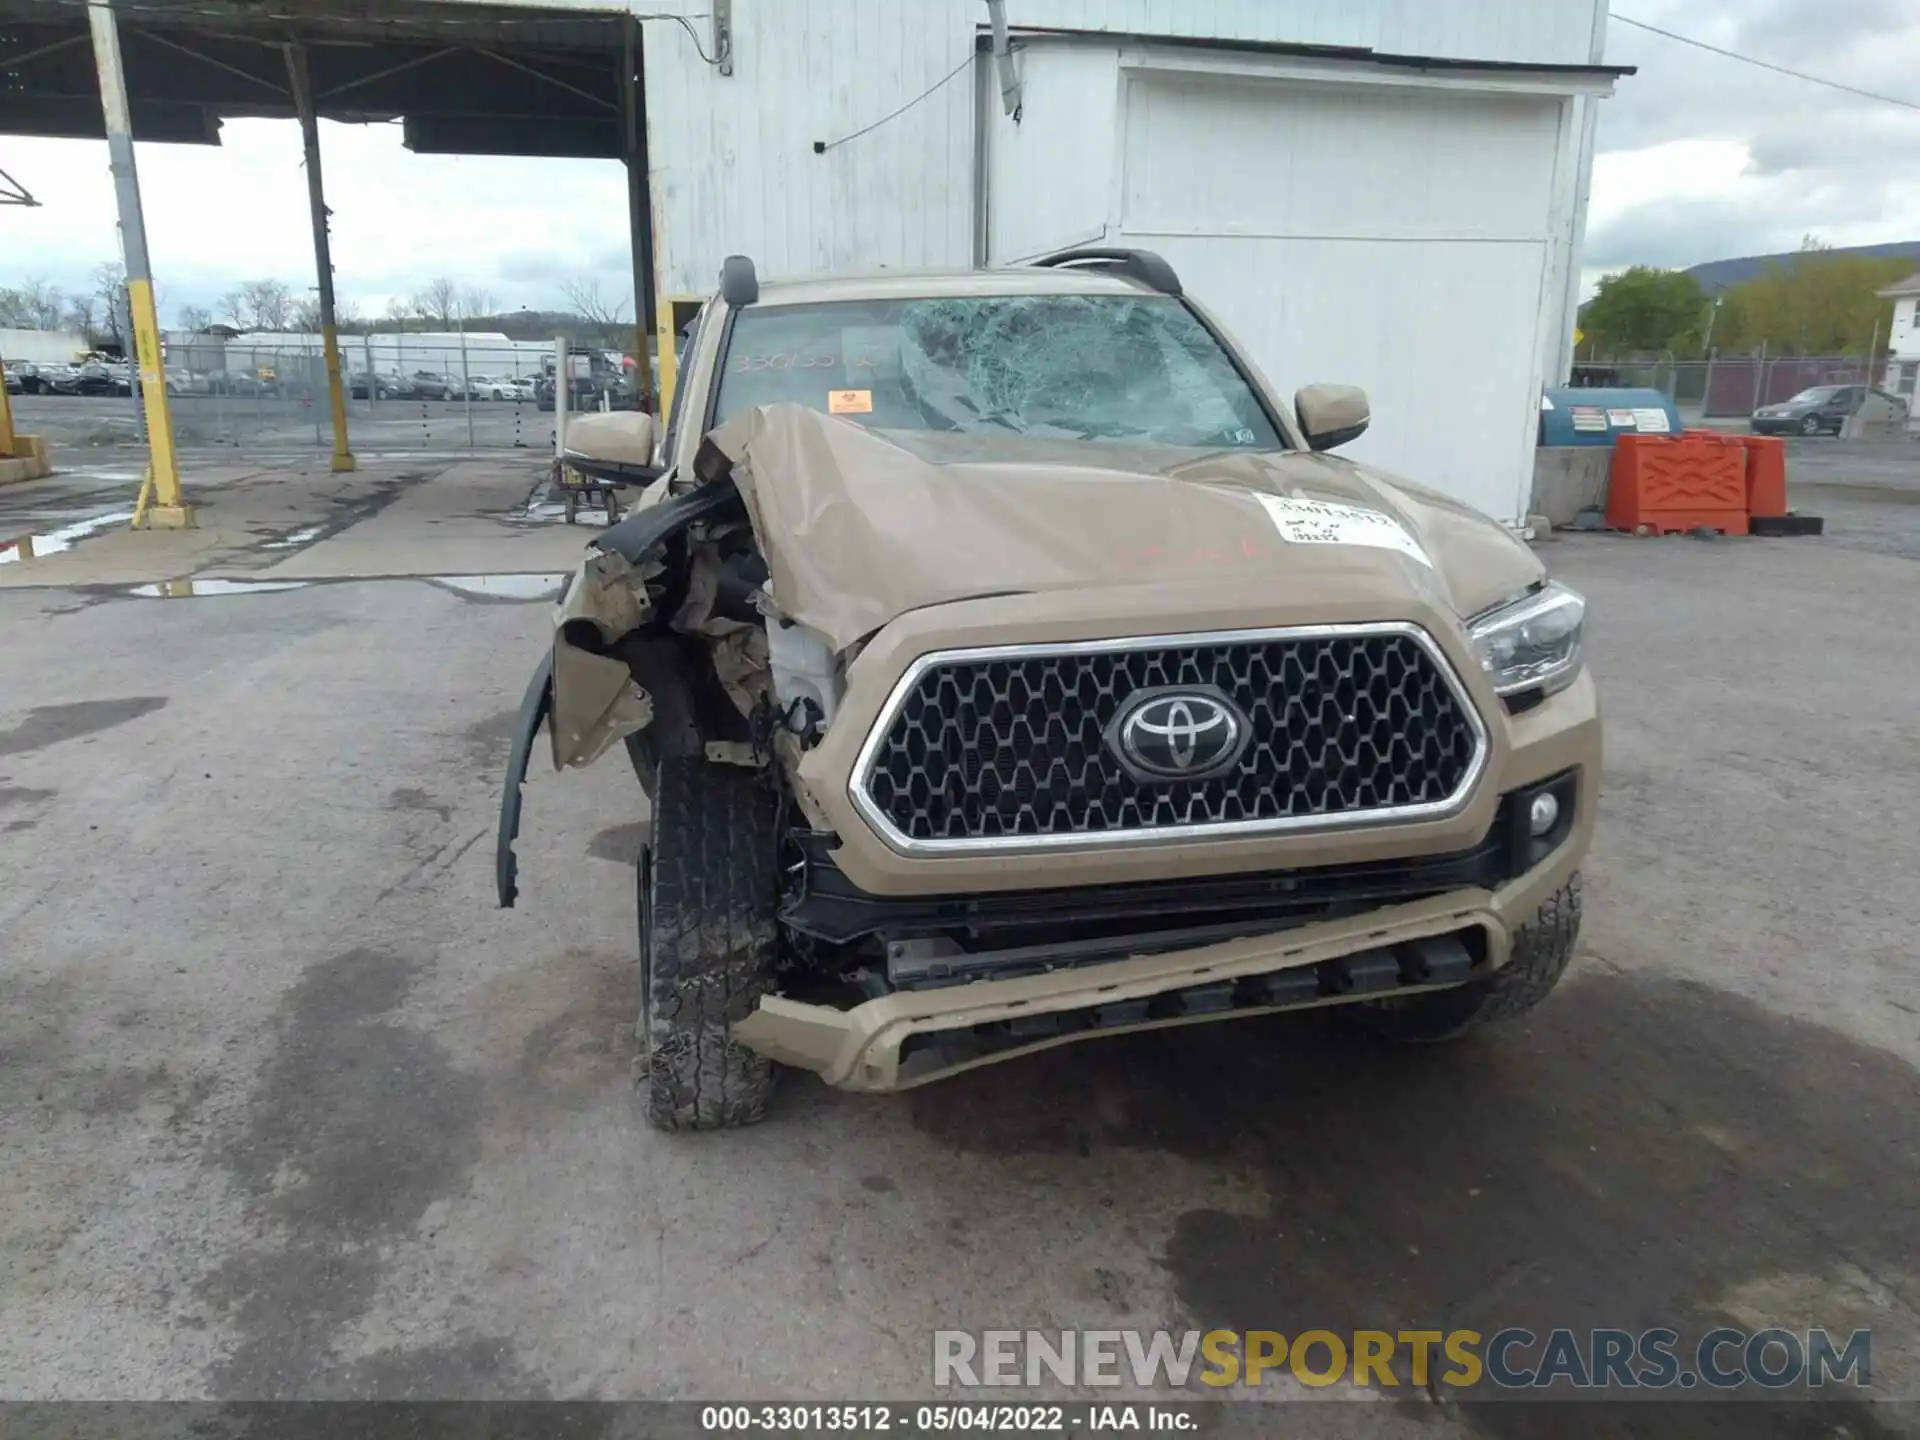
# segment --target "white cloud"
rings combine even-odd
[[[502,307],[562,305],[560,282],[573,274],[591,273],[608,293],[630,294],[632,273],[622,247],[628,220],[625,175],[618,162],[411,154],[402,147],[399,125],[348,126],[322,122],[321,137],[337,292],[364,312],[376,313],[440,274],[488,290]],[[242,119],[226,122],[220,147],[142,144],[136,152],[152,262],[165,322],[185,303],[207,305],[245,279],[278,277],[303,294],[314,281],[310,220],[298,128],[292,122]],[[39,208],[0,207],[0,285],[42,275],[70,289],[82,288],[93,264],[118,255],[115,208],[104,142],[36,139],[0,139],[0,162],[43,203]]]
[[[1920,144],[1920,114],[1749,65],[1625,25],[1616,18],[1609,30],[1608,61],[1640,66],[1602,106],[1582,278],[1589,292],[1601,274],[1637,263],[1683,267],[1711,260],[1792,250],[1808,233],[1836,246],[1920,240],[1920,200],[1899,163]],[[1920,102],[1920,13],[1902,0],[1840,0],[1814,7],[1801,0],[1629,0],[1615,10],[1714,45],[1860,88]]]

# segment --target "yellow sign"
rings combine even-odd
[[[845,389],[828,391],[828,408],[830,414],[870,414],[873,409],[871,390]]]
[[[1573,341],[1576,346],[1584,342],[1585,338],[1584,331],[1577,327],[1573,334]]]

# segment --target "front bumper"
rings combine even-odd
[[[1508,962],[1515,932],[1575,873],[1591,832],[1588,820],[1539,865],[1497,890],[1471,888],[1274,933],[1091,966],[931,990],[902,991],[843,1010],[769,995],[732,1031],[738,1042],[781,1063],[816,1072],[837,1088],[876,1092],[906,1089],[1006,1058],[1099,1036],[1422,993],[1480,978]],[[1431,948],[1431,941],[1465,950],[1466,966],[1426,984],[1404,957]],[[1339,965],[1356,956],[1350,972]]]
[[[1501,723],[1504,767],[1487,781],[1487,819],[1468,844],[1484,848],[1513,811],[1497,797],[1570,776],[1574,800],[1572,821],[1549,853],[1509,865],[1488,883],[1449,882],[1445,891],[1399,902],[1340,904],[1330,917],[1222,942],[939,988],[903,990],[844,1009],[771,995],[732,1030],[739,1042],[782,1063],[816,1072],[837,1087],[875,1092],[908,1088],[1001,1059],[1103,1035],[1412,994],[1477,979],[1507,963],[1516,931],[1574,875],[1591,842],[1601,775],[1600,721],[1591,680],[1583,675],[1569,690]],[[1411,958],[1433,941],[1465,948],[1472,968],[1424,983]],[[1432,843],[1400,846],[1401,855],[1434,863],[1473,864],[1478,848],[1445,855]],[[1339,962],[1348,957],[1382,987],[1342,986]],[[1318,858],[1322,865],[1375,859],[1336,845]],[[852,927],[864,921],[841,910],[815,911]],[[1269,842],[1269,854],[1293,856],[1292,844]],[[895,901],[892,920],[917,918]],[[992,899],[976,894],[976,920]],[[1170,863],[1161,875],[1184,873]]]
[[[1395,869],[1427,877],[1392,894],[1344,895],[1317,910],[1250,925],[1240,933],[1153,937],[1164,918],[1112,916],[1103,928],[1122,937],[1093,963],[1052,965],[1038,973],[990,974],[936,987],[902,988],[844,1009],[773,994],[732,1029],[739,1043],[844,1088],[883,1091],[905,1088],[997,1060],[1099,1035],[1409,994],[1474,980],[1507,963],[1516,931],[1574,874],[1590,843],[1602,772],[1598,696],[1588,673],[1543,702],[1512,706],[1495,696],[1452,625],[1415,603],[1398,617],[1423,626],[1447,654],[1487,727],[1486,763],[1464,806],[1438,819],[1246,838],[1193,839],[1023,856],[902,855],[862,821],[847,797],[859,747],[892,684],[914,655],[973,642],[1068,640],[1087,634],[1087,617],[1040,624],[1012,600],[989,599],[907,614],[886,627],[851,667],[842,715],[794,773],[800,809],[814,830],[837,838],[832,866],[886,923],[815,909],[813,936],[829,941],[932,933],[924,912],[951,905],[950,936],[967,931],[967,950],[992,939],[981,922],[999,907],[1043,910],[1059,895],[1249,883],[1289,873],[1311,886]],[[1478,853],[1512,813],[1504,797],[1571,776],[1572,821],[1544,855],[1535,849],[1492,874],[1443,872]],[[1326,623],[1380,619],[1372,594],[1341,598],[1336,577],[1318,576],[1312,605]],[[1298,622],[1306,601],[1296,611],[1188,612],[1194,628]],[[1469,956],[1468,967],[1426,965],[1436,946]],[[1044,940],[1058,941],[1060,915],[1027,915],[1052,925]],[[1189,924],[1208,918],[1201,905],[1187,910]]]

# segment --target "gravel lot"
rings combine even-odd
[[[492,907],[490,837],[513,708],[548,623],[545,606],[414,579],[344,582],[221,598],[149,599],[108,588],[0,590],[0,1393],[16,1397],[563,1396],[844,1397],[925,1395],[934,1328],[1690,1326],[1707,1316],[1873,1330],[1876,1391],[1920,1396],[1920,1115],[1913,1104],[1920,1053],[1920,630],[1886,619],[1920,611],[1920,506],[1857,491],[1917,486],[1903,457],[1851,461],[1828,441],[1830,471],[1796,460],[1796,504],[1830,517],[1828,540],[1713,542],[1569,536],[1541,553],[1593,602],[1592,658],[1610,719],[1608,771],[1582,954],[1564,988],[1527,1022],[1431,1052],[1357,1046],[1319,1018],[1259,1020],[1073,1047],[893,1098],[856,1098],[789,1075],[768,1124],[744,1133],[675,1140],[643,1130],[628,1076],[638,791],[620,764],[530,780],[519,910]],[[1600,1408],[1439,1410],[1419,1396],[1290,1412],[1288,1434],[1627,1434]],[[1834,1403],[1655,1433],[1836,1436],[1910,1432],[1912,1415]],[[1267,1433],[1241,1413],[1215,1432]]]

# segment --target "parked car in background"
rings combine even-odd
[[[423,370],[414,372],[411,378],[414,394],[420,398],[446,400],[457,398],[463,394],[462,382],[453,376]]]
[[[468,381],[467,392],[473,399],[496,401],[512,401],[533,399],[533,382],[520,380],[510,376],[491,377],[485,376],[475,376]]]
[[[44,377],[43,370],[59,368],[54,366],[44,367],[32,361],[17,360],[5,362],[5,383],[7,392],[17,394],[37,394],[51,391],[50,379]]]
[[[28,393],[60,394],[73,392],[70,384],[63,386],[63,381],[69,381],[77,368],[69,363],[44,363],[37,366],[37,391],[29,388]]]
[[[238,371],[215,370],[206,373],[207,393],[242,398],[258,398],[272,393],[270,383],[251,373]]]
[[[51,370],[51,389],[57,394],[93,396],[131,393],[131,379],[123,366],[117,369],[113,364],[97,357],[90,357],[78,363]]]
[[[415,393],[413,381],[395,374],[371,374],[359,371],[348,378],[348,389],[350,397],[356,399],[368,398],[370,388],[376,400],[411,398]]]
[[[184,367],[168,366],[164,369],[166,394],[176,396],[193,393],[193,374]],[[130,386],[133,390],[144,391],[144,383],[137,369],[129,367]]]
[[[1905,398],[1875,386],[1835,384],[1811,387],[1778,404],[1760,407],[1750,417],[1750,429],[1757,434],[1839,435],[1847,419],[1859,412],[1870,397],[1885,404],[1891,418],[1904,418],[1908,412],[1909,404]]]

